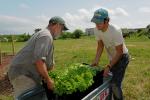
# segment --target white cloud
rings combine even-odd
[[[42,16],[44,17],[40,16],[42,17],[38,16],[40,17],[30,18],[31,19],[24,18],[13,16],[0,15],[0,33],[10,33],[8,34],[13,33],[22,33],[26,32],[33,33],[34,29],[37,28],[42,28],[46,27],[46,26],[48,22],[46,22],[47,17],[45,16],[46,17]],[[46,19],[45,20],[45,21],[42,20]]]
[[[128,11],[126,11],[122,8],[118,7],[119,8],[111,9],[107,9],[110,14],[110,17],[115,18],[122,16],[123,18],[123,16],[128,17],[130,15],[126,12]]]
[[[89,16],[90,14],[90,13],[87,9],[81,8],[83,9],[79,9],[78,12],[83,15],[85,16]]]
[[[43,28],[47,26],[50,16],[49,18],[46,14],[41,14],[41,15],[33,17],[27,18],[18,17],[14,16],[0,15],[0,33],[7,33],[11,32],[16,33],[22,33],[26,32],[33,33],[34,29],[37,28]],[[94,23],[91,22],[91,19],[94,13],[94,11],[100,8],[102,7],[99,7],[97,6],[90,9],[87,9],[83,8],[79,9],[72,13],[68,12],[63,15],[63,17],[65,20],[67,25],[70,30],[71,31],[72,31],[78,28],[83,30],[84,32],[85,28],[95,27]],[[148,18],[147,19],[146,21],[139,22],[139,20],[130,16],[130,13],[133,14],[130,12],[129,14],[125,9],[119,7],[111,9],[105,8],[106,9],[107,9],[110,15],[110,18],[112,23],[117,25],[121,27],[138,27],[150,24],[147,22],[150,22],[149,17],[144,17],[146,18],[144,19]],[[148,7],[144,8],[141,8],[140,11],[145,12],[149,12]]]
[[[48,22],[50,18],[51,17],[49,17],[44,14],[40,15],[35,17],[37,21],[43,22],[44,23],[48,23]]]
[[[146,13],[150,13],[150,7],[141,7],[140,9],[139,7],[139,12]]]
[[[25,9],[29,9],[30,8],[27,4],[23,3],[19,5],[19,7]]]
[[[75,28],[80,28],[84,30],[86,28],[90,27],[94,27],[94,24],[90,22],[91,19],[94,13],[94,11],[100,8],[104,8],[104,9],[108,10],[108,11],[110,15],[111,19],[117,19],[119,17],[128,17],[129,15],[124,9],[119,7],[114,9],[110,9],[102,7],[99,7],[97,6],[91,9],[87,9],[83,8],[76,11],[78,12],[76,14],[72,14],[68,12],[64,15],[64,17],[67,23],[71,29],[72,30],[77,29]]]
[[[123,8],[116,8],[114,12],[115,12],[116,15],[126,16],[130,16],[129,15]]]
[[[20,23],[24,23],[22,24],[30,23],[32,21],[25,18],[21,18],[13,16],[0,15],[0,21],[3,22],[12,22],[10,23],[14,22],[17,23],[15,22]]]
[[[97,7],[95,7],[91,9],[92,11],[90,12],[93,12],[98,9],[101,8],[106,9],[109,13],[111,16],[129,16],[129,13],[126,13],[128,12],[124,9],[120,7],[119,7],[112,9],[108,9],[110,8],[95,6]]]
[[[64,15],[64,18],[67,23],[67,25],[68,25],[70,30],[73,31],[75,29],[79,28],[84,30],[84,29],[88,27],[92,27],[90,20],[93,14],[91,11],[92,10],[88,10],[83,8],[81,10],[80,8],[76,14],[73,14],[69,13],[69,12]]]

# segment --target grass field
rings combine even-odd
[[[144,37],[132,37],[125,39],[125,40],[127,47],[131,56],[130,62],[127,69],[124,81],[123,82],[123,88],[125,99],[126,100],[150,100],[150,39],[148,39]],[[55,43],[55,55],[56,69],[60,69],[67,66],[68,65],[74,63],[84,63],[82,62],[88,63],[90,64],[95,56],[96,48],[97,43],[93,37],[83,37],[80,39],[75,39],[61,40],[57,40],[53,43]],[[9,43],[2,43],[2,51],[5,52],[11,52],[11,44]],[[108,63],[106,53],[105,51],[100,61],[100,65],[103,66]],[[15,43],[16,51],[18,51],[22,46],[23,48],[24,43]],[[5,100],[9,100],[11,98],[9,98]]]

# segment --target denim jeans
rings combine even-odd
[[[14,92],[14,100],[16,100],[21,94],[30,89],[34,87],[36,87],[36,83],[30,78],[24,75],[22,75],[20,76],[15,79],[11,81],[10,81],[13,86]],[[46,92],[45,94],[44,92],[38,95],[36,95],[29,99],[27,100],[47,100]]]
[[[110,88],[110,92],[109,96],[110,100],[112,99],[112,95],[113,95],[113,99],[116,100],[123,100],[123,96],[122,89],[121,87],[125,72],[127,66],[129,62],[129,55],[127,54],[123,54],[122,58],[113,66],[112,67],[110,71],[111,71],[113,75]]]

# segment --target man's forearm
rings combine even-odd
[[[100,56],[101,58],[102,50],[97,49],[97,52],[95,57],[95,61],[98,62],[99,62]]]
[[[37,62],[36,60],[36,67],[41,76],[46,80],[47,80],[51,77],[49,77],[47,69],[45,64],[42,60],[38,60]]]
[[[97,50],[95,58],[96,63],[97,62],[99,62],[101,55],[103,51],[104,46],[103,45],[102,41],[99,41],[97,46]]]

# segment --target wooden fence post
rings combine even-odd
[[[12,34],[12,47],[13,55],[15,55],[15,49],[13,36]]]
[[[1,39],[0,41],[0,66],[2,63],[2,53],[1,46],[2,48],[1,43]]]

